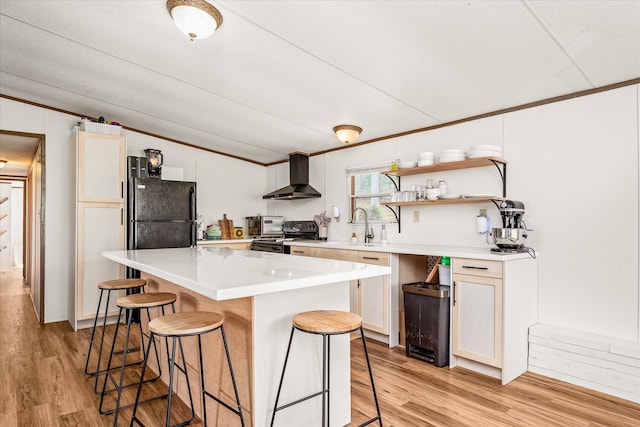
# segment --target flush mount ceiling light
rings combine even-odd
[[[0,160],[0,168],[4,168],[7,162],[6,160]]]
[[[337,138],[342,142],[346,144],[352,143],[357,140],[359,136],[362,131],[362,128],[352,125],[340,125],[333,128]]]
[[[198,39],[203,39],[211,36],[216,29],[219,28],[223,20],[222,16],[216,8],[205,0],[168,0],[166,4],[168,11],[179,30],[188,36],[192,41]]]

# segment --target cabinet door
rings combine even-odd
[[[498,368],[502,367],[502,279],[454,274],[453,303],[453,354]]]
[[[111,280],[121,278],[123,272],[120,265],[103,257],[103,251],[124,249],[124,205],[120,204],[94,203],[78,203],[77,244],[77,270],[76,274],[77,288],[77,320],[93,318],[97,307],[100,292],[97,285],[102,281]],[[116,314],[115,296],[111,294],[110,309]]]
[[[389,275],[381,276],[363,279],[359,280],[360,300],[360,307],[363,324],[363,328],[387,335],[389,334]]]
[[[84,132],[78,132],[77,139],[77,168],[78,202],[97,202],[124,203],[124,184],[126,164],[125,138]]]

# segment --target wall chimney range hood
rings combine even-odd
[[[290,184],[289,185],[264,195],[262,199],[279,200],[291,200],[321,197],[321,194],[309,184],[309,159],[308,155],[300,152],[294,152],[289,155]]]

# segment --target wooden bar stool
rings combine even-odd
[[[197,336],[198,346],[200,378],[201,382],[201,398],[203,413],[204,425],[207,426],[206,397],[211,398],[230,411],[239,416],[241,424],[244,427],[244,420],[224,329],[224,317],[219,313],[197,311],[193,312],[184,312],[167,315],[153,319],[148,326],[152,343],[154,336],[158,336],[172,339],[171,353],[167,352],[169,368],[168,398],[166,416],[166,427],[170,425],[174,369],[176,365],[185,376],[191,410],[191,418],[176,425],[188,425],[195,417],[195,411],[182,343],[182,337]],[[236,408],[232,407],[207,391],[205,387],[201,335],[220,329],[236,401]],[[139,384],[130,425],[143,425],[136,415],[139,400],[143,383],[141,379]],[[142,379],[147,365],[150,348],[150,342],[146,349],[141,377]],[[176,340],[180,347],[182,366],[176,364]]]
[[[318,396],[322,394],[322,426],[330,426],[330,362],[330,336],[335,335],[347,334],[359,330],[362,341],[373,393],[377,415],[360,425],[360,427],[368,425],[376,421],[382,426],[382,421],[365,339],[362,327],[362,320],[360,316],[349,312],[330,310],[319,310],[300,313],[293,317],[290,337],[272,416],[271,426],[274,425],[276,412]],[[322,335],[323,341],[322,391],[314,393],[278,407],[278,403],[286,369],[292,342],[295,330],[312,334]]]
[[[99,408],[101,414],[114,414],[114,426],[117,426],[119,410],[133,406],[133,404],[121,406],[122,389],[137,385],[139,381],[124,385],[125,368],[128,366],[126,362],[130,337],[132,321],[132,314],[133,310],[141,309],[146,310],[148,322],[152,322],[150,313],[150,309],[159,308],[164,316],[165,312],[165,307],[170,305],[173,313],[175,310],[175,302],[177,298],[176,294],[164,292],[133,294],[118,298],[116,302],[119,309],[119,318],[121,318],[124,310],[127,321],[127,328],[121,366],[119,367],[106,370],[103,385],[100,391],[101,398]],[[153,345],[159,372],[157,376],[149,379],[144,380],[144,367],[140,377],[140,382],[148,382],[158,380],[161,376],[159,353],[155,341],[151,335],[147,338],[149,350],[152,344]],[[105,395],[112,392],[117,392],[115,408],[108,410],[103,409]],[[119,322],[115,330],[110,353],[109,361],[107,366],[111,366],[112,361],[115,351],[115,344],[118,336]],[[119,380],[116,383],[111,371],[118,368],[120,372]],[[138,324],[141,342],[141,347],[144,348],[144,334],[142,330],[142,326]],[[107,389],[107,378],[111,381],[115,388]],[[168,352],[168,344],[165,339],[165,343]]]
[[[85,374],[91,376],[99,374],[112,367],[110,367],[100,370],[99,366],[101,360],[107,320],[107,315],[111,293],[113,291],[122,291],[120,290],[139,292],[144,292],[144,288],[148,282],[144,279],[117,279],[115,280],[105,281],[98,284],[100,290],[100,294],[92,331],[84,370]],[[93,347],[97,324],[100,313],[100,309],[103,297],[104,291],[107,291],[106,305],[105,305],[101,337],[98,352],[97,370],[89,371],[89,363]],[[97,394],[97,390],[94,386],[94,390]]]

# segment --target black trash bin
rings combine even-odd
[[[406,355],[433,363],[437,367],[443,367],[449,365],[449,287],[425,282],[415,282],[402,285],[404,297],[406,344]]]

